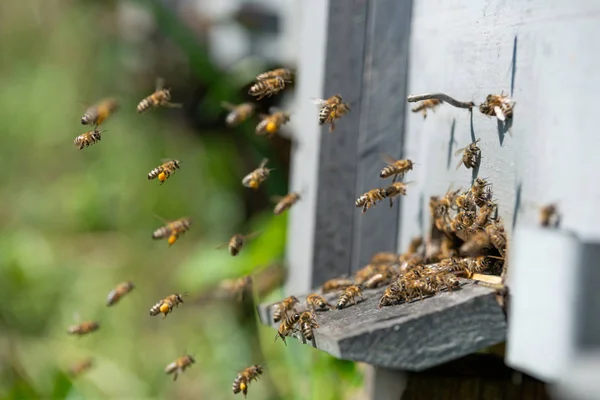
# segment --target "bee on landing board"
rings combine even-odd
[[[260,185],[263,182],[270,176],[271,169],[266,168],[266,164],[268,163],[268,159],[266,158],[261,161],[261,162],[258,168],[257,168],[243,178],[242,183],[243,187],[251,188],[256,190]]]
[[[286,346],[287,346],[285,337],[290,335],[296,331],[296,325],[300,318],[300,314],[296,312],[292,312],[284,314],[283,319],[280,324],[277,334],[275,337],[275,341],[280,337]]]
[[[287,83],[291,83],[293,74],[291,70],[284,68],[279,68],[259,74],[256,78],[257,81],[263,81],[267,79],[270,79],[278,77],[283,79]]]
[[[460,168],[463,163],[467,169],[476,168],[479,164],[481,156],[481,151],[477,144],[481,139],[477,139],[476,141],[463,148],[457,150],[453,155],[457,156],[461,153],[463,153],[462,157],[458,164],[457,163],[456,169]]]
[[[108,295],[107,302],[106,301],[107,306],[111,306],[117,303],[121,298],[134,289],[134,284],[129,281],[118,284],[116,288],[111,291]]]
[[[166,366],[164,370],[166,374],[173,374],[173,381],[176,381],[179,373],[184,373],[185,369],[189,367],[196,362],[194,357],[191,355],[186,355],[181,357],[180,357]]]
[[[350,111],[350,105],[344,102],[341,95],[337,94],[327,99],[313,99],[313,102],[321,107],[319,113],[319,125],[330,124],[329,133],[332,133],[335,129],[335,121]]]
[[[256,232],[247,235],[237,234],[233,235],[229,241],[216,247],[219,249],[227,246],[230,254],[233,256],[237,256],[241,251],[243,247],[245,241],[255,237],[260,233]]]
[[[87,321],[77,325],[70,326],[67,331],[68,334],[84,335],[95,331],[99,329],[99,323],[98,323],[94,321]]]
[[[442,100],[436,99],[427,99],[429,100],[424,100],[419,103],[416,107],[412,109],[412,112],[417,113],[417,112],[421,112],[423,116],[423,119],[426,119],[427,115],[427,109],[430,109],[435,112],[435,109],[441,105],[443,103]]]
[[[180,168],[180,160],[170,160],[165,162],[152,170],[148,173],[148,180],[152,180],[158,178],[161,185],[172,175]]]
[[[489,116],[496,116],[499,120],[503,122],[507,119],[512,118],[513,112],[514,102],[507,96],[502,92],[498,95],[489,94],[486,99],[483,103],[479,105],[479,109],[482,114]]]
[[[170,89],[164,89],[164,79],[158,77],[156,84],[156,88],[155,92],[150,95],[142,100],[137,106],[137,113],[143,113],[147,111],[152,108],[162,107],[173,108],[181,108],[183,104],[175,103],[170,103],[171,97]]]
[[[398,178],[402,179],[408,171],[412,170],[413,166],[413,162],[409,159],[401,160],[396,160],[391,157],[387,155],[382,156],[388,165],[380,171],[380,178],[386,179],[393,176],[393,184],[396,180]]]
[[[322,293],[327,293],[335,291],[342,290],[354,284],[351,280],[342,278],[335,278],[327,281],[322,285],[321,289]]]
[[[227,102],[221,102],[221,106],[229,111],[230,111],[226,117],[225,121],[228,127],[232,127],[236,126],[240,124],[249,118],[253,115],[256,107],[253,103],[244,103],[237,105],[232,104]]]
[[[253,365],[245,369],[238,374],[233,383],[232,390],[234,395],[235,394],[242,392],[245,398],[246,397],[248,389],[249,384],[254,380],[258,380],[259,376],[264,373],[264,366],[257,365]]]
[[[308,295],[306,299],[307,308],[319,311],[323,311],[328,309],[332,309],[334,307],[330,304],[329,304],[325,298],[318,294],[315,293]]]
[[[166,222],[166,225],[155,230],[152,235],[152,239],[161,239],[168,238],[168,245],[170,246],[176,242],[180,236],[186,232],[190,229],[192,223],[192,219],[188,217],[169,222]]]
[[[286,124],[290,121],[290,112],[278,111],[274,108],[272,108],[269,115],[262,114],[260,115],[261,121],[257,125],[255,129],[255,133],[260,136],[265,136],[270,139]]]
[[[80,150],[86,147],[88,147],[100,141],[101,141],[101,134],[107,130],[100,131],[97,129],[95,129],[84,133],[76,137],[74,141],[74,145]]]
[[[88,370],[93,366],[93,362],[92,359],[86,359],[73,364],[68,370],[68,374],[73,378],[77,377]]]
[[[382,188],[377,188],[369,191],[360,196],[355,202],[356,207],[362,207],[362,215],[369,209],[377,204],[377,202],[385,200],[386,194],[386,190]]]
[[[305,311],[301,313],[299,320],[300,330],[304,338],[308,341],[312,341],[314,336],[313,329],[319,328],[319,324],[316,320],[316,316],[313,309],[309,311]]]
[[[273,211],[274,215],[279,215],[292,207],[301,198],[300,194],[296,192],[292,192],[283,197],[279,196],[275,196],[271,199],[277,201]]]
[[[161,300],[151,307],[149,314],[151,316],[155,316],[162,313],[163,315],[163,319],[177,307],[181,303],[183,303],[183,296],[187,295],[187,293],[180,294],[172,294]]]
[[[357,303],[356,297],[363,298],[362,294],[362,290],[359,286],[355,285],[350,285],[352,286],[347,287],[340,297],[337,304],[336,309],[343,309],[351,302],[356,305]]]
[[[118,101],[114,98],[109,98],[101,101],[95,105],[87,109],[81,119],[81,125],[93,125],[96,127],[98,126],[112,114],[118,110],[119,106]]]
[[[287,312],[295,310],[295,305],[299,303],[299,300],[294,296],[289,296],[281,301],[280,303],[276,305],[273,315],[273,321],[278,322],[282,320],[285,316]]]

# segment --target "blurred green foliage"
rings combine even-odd
[[[122,54],[137,51],[132,44],[119,41],[116,2],[21,0],[0,5],[0,123],[3,141],[0,154],[6,173],[0,187],[2,201],[0,258],[0,399],[174,398],[234,399],[230,386],[238,371],[252,364],[267,362],[266,377],[250,386],[250,399],[340,399],[362,383],[354,364],[337,360],[295,341],[272,343],[276,331],[258,324],[253,307],[240,311],[240,305],[221,301],[198,302],[194,300],[225,279],[252,273],[283,257],[286,233],[286,216],[274,217],[269,208],[257,211],[245,222],[242,177],[247,172],[231,135],[195,131],[186,124],[179,110],[157,109],[141,116],[135,113],[136,103],[151,91],[152,80],[139,78],[123,63]],[[218,113],[218,99],[237,100],[236,88],[231,86],[232,79],[213,65],[205,50],[193,43],[193,36],[166,11],[152,3],[148,6],[165,35],[189,58],[191,74],[211,83],[205,104],[210,113]],[[79,152],[72,146],[73,138],[86,130],[79,122],[87,104],[114,94],[121,102],[121,109],[102,125],[106,130],[100,143]],[[195,220],[191,230],[169,249],[164,241],[151,241],[150,234],[163,223],[155,215],[168,220],[190,215]],[[165,319],[148,317],[149,307],[170,293],[189,291],[189,299]],[[144,176],[166,156],[183,160],[182,169],[161,186]],[[235,258],[214,247],[241,230],[262,232]],[[267,142],[252,135],[252,126],[244,126],[236,134],[245,142],[256,164],[271,151]],[[174,383],[163,372],[164,366],[187,351],[195,354],[197,362]],[[114,307],[105,307],[107,293],[124,280],[132,280],[137,288]],[[84,320],[98,320],[101,326],[98,332],[79,338],[66,335],[68,326]],[[94,367],[74,380],[66,372],[71,364],[92,356]],[[270,195],[287,192],[286,176],[274,174],[263,189]],[[283,293],[279,290],[260,302],[279,299]]]

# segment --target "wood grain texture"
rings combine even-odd
[[[403,141],[407,88],[410,24],[412,13],[412,0],[379,0],[370,2],[367,29],[363,88],[361,102],[360,130],[358,138],[358,154],[355,198],[372,189],[379,187],[386,187],[392,183],[392,179],[381,179],[378,174],[386,164],[382,159],[382,153],[398,159],[402,158],[402,145]],[[363,214],[356,208],[354,214],[352,273],[367,263],[374,253],[380,251],[396,251],[398,239],[398,224],[393,222],[398,220],[400,199],[396,199],[391,210],[386,200]],[[406,176],[410,179],[411,173]]]
[[[505,340],[506,330],[505,318],[495,299],[495,295],[492,290],[465,282],[461,290],[451,293],[441,293],[433,297],[420,301],[377,309],[377,305],[383,289],[365,291],[365,301],[341,310],[333,310],[318,313],[317,318],[320,328],[315,330],[313,346],[339,358],[364,362],[377,366],[412,371],[419,371],[463,356]],[[262,322],[276,328],[278,324],[271,324],[273,304],[259,305],[259,314]],[[327,297],[334,303],[336,295],[332,294]],[[303,304],[305,300],[305,296],[297,296]]]
[[[351,258],[351,249],[353,242],[353,219],[356,210],[354,204],[359,124],[361,101],[366,25],[369,2],[358,0],[331,0],[329,6],[328,32],[326,56],[324,98],[340,93],[345,101],[350,103],[351,111],[336,123],[336,129],[332,134],[327,133],[327,128],[323,127],[320,145],[319,176],[316,217],[312,284],[316,286],[328,279],[350,272]]]

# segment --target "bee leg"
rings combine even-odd
[[[178,376],[178,372],[177,370],[174,374],[173,379],[173,381],[176,381]]]

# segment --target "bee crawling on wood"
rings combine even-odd
[[[300,326],[300,330],[304,338],[308,341],[312,341],[314,335],[312,330],[320,327],[316,320],[316,316],[313,309],[309,311],[305,311],[300,314],[299,324]]]
[[[142,113],[147,111],[152,108],[162,107],[173,108],[181,108],[183,104],[177,103],[170,103],[171,97],[170,89],[164,89],[164,79],[158,78],[156,82],[156,88],[155,92],[150,95],[142,100],[137,106],[137,112]]]
[[[172,175],[180,168],[181,161],[177,160],[169,160],[160,165],[152,170],[148,174],[148,180],[152,180],[158,178],[161,185]]]
[[[350,105],[344,102],[341,95],[337,94],[327,99],[313,99],[313,102],[321,107],[319,113],[319,125],[330,124],[329,133],[332,133],[335,129],[335,121],[350,111]]]
[[[68,334],[73,334],[81,336],[95,331],[99,329],[100,326],[98,322],[92,321],[86,321],[77,325],[70,326],[67,331]]]
[[[353,285],[346,288],[340,297],[337,304],[336,309],[343,309],[351,302],[356,305],[357,303],[356,297],[363,299],[362,289],[358,285]]]
[[[320,311],[326,310],[334,308],[324,297],[318,294],[314,293],[308,295],[306,299],[307,308],[315,310]]]
[[[266,168],[266,164],[270,161],[266,158],[261,161],[261,162],[258,168],[257,168],[243,178],[242,183],[243,186],[257,190],[261,183],[269,178],[271,169]]]
[[[396,182],[397,177],[398,178],[402,179],[407,172],[413,169],[413,163],[410,159],[406,159],[396,160],[387,155],[383,155],[384,159],[388,165],[382,169],[380,173],[380,177],[385,179],[393,176],[393,182]]]
[[[496,116],[499,120],[503,122],[507,119],[512,118],[513,112],[514,102],[507,96],[502,92],[498,95],[489,94],[486,99],[483,103],[479,105],[479,109],[482,114],[489,116]]]
[[[281,322],[276,336],[275,341],[280,337],[286,346],[287,346],[285,337],[290,335],[296,331],[296,326],[300,318],[300,314],[296,312],[293,312],[284,314],[283,320]]]
[[[296,192],[292,192],[283,197],[279,196],[273,196],[273,200],[277,201],[273,211],[274,215],[279,215],[291,208],[294,204],[300,200],[300,193]]]
[[[149,315],[151,316],[155,316],[162,313],[163,315],[163,319],[177,307],[181,303],[183,303],[183,296],[187,295],[187,293],[183,293],[181,294],[174,294],[170,295],[156,303],[150,310]]]
[[[429,109],[435,112],[435,109],[440,106],[443,102],[442,100],[436,99],[428,99],[422,101],[414,108],[412,110],[413,113],[421,112],[423,116],[423,119],[426,119],[427,115],[427,110]]]
[[[383,201],[386,197],[386,189],[380,188],[376,188],[378,189],[373,189],[365,193],[358,198],[355,202],[356,207],[362,207],[362,212],[363,214],[370,208],[377,204],[378,201]]]
[[[286,313],[294,310],[296,305],[300,301],[294,296],[289,296],[281,301],[280,303],[276,305],[273,315],[273,321],[278,322],[285,318]]]
[[[245,369],[238,374],[233,383],[232,389],[234,394],[242,392],[245,398],[246,397],[249,384],[254,380],[258,380],[259,376],[264,373],[264,366],[257,365],[253,365]]]
[[[180,357],[166,366],[164,370],[166,374],[173,374],[173,381],[176,381],[179,373],[184,373],[185,369],[189,367],[196,362],[195,358],[191,355],[186,355],[181,357]]]
[[[327,281],[322,285],[321,289],[322,293],[327,293],[331,292],[345,289],[354,284],[351,280],[343,278],[335,278]]]
[[[455,156],[459,155],[462,151],[463,154],[461,159],[457,165],[456,168],[457,170],[463,163],[467,169],[476,168],[478,167],[480,162],[481,156],[481,151],[477,144],[481,139],[477,139],[476,141],[463,148],[459,149],[455,152]]]
[[[471,197],[475,203],[479,207],[484,207],[487,202],[491,200],[493,196],[490,186],[491,184],[487,182],[485,178],[476,178],[471,187],[469,191]]]
[[[271,138],[286,124],[290,121],[290,112],[279,111],[274,108],[272,108],[269,115],[262,114],[260,115],[261,121],[257,125],[255,131],[256,134],[262,136],[266,136],[267,138]]]
[[[84,133],[76,137],[74,141],[74,145],[80,150],[86,147],[88,147],[100,141],[101,141],[101,134],[107,131],[106,130],[100,131],[97,129],[95,129]]]
[[[560,216],[558,212],[558,208],[556,204],[550,204],[540,208],[539,215],[539,219],[541,227],[557,227],[560,222]]]
[[[237,256],[241,251],[245,242],[246,241],[259,235],[259,232],[255,232],[250,234],[244,235],[239,233],[232,236],[230,240],[226,243],[221,244],[216,248],[222,248],[226,246],[228,247],[229,253],[233,256]]]
[[[87,109],[81,119],[81,125],[93,125],[96,127],[98,126],[112,114],[119,109],[119,105],[118,101],[114,98],[109,98],[101,101],[95,105]]]
[[[234,127],[240,124],[249,118],[254,114],[256,107],[253,103],[244,103],[237,105],[232,104],[227,102],[221,102],[222,107],[229,111],[228,115],[226,117],[225,122],[228,127]]]
[[[111,306],[117,303],[121,298],[134,289],[134,284],[129,281],[118,284],[116,288],[111,291],[108,295],[107,302],[107,306]]]
[[[168,238],[168,245],[170,246],[176,242],[180,236],[189,230],[192,224],[192,218],[181,218],[177,220],[169,222],[166,222],[166,225],[155,230],[152,235],[152,239],[161,239]]]

